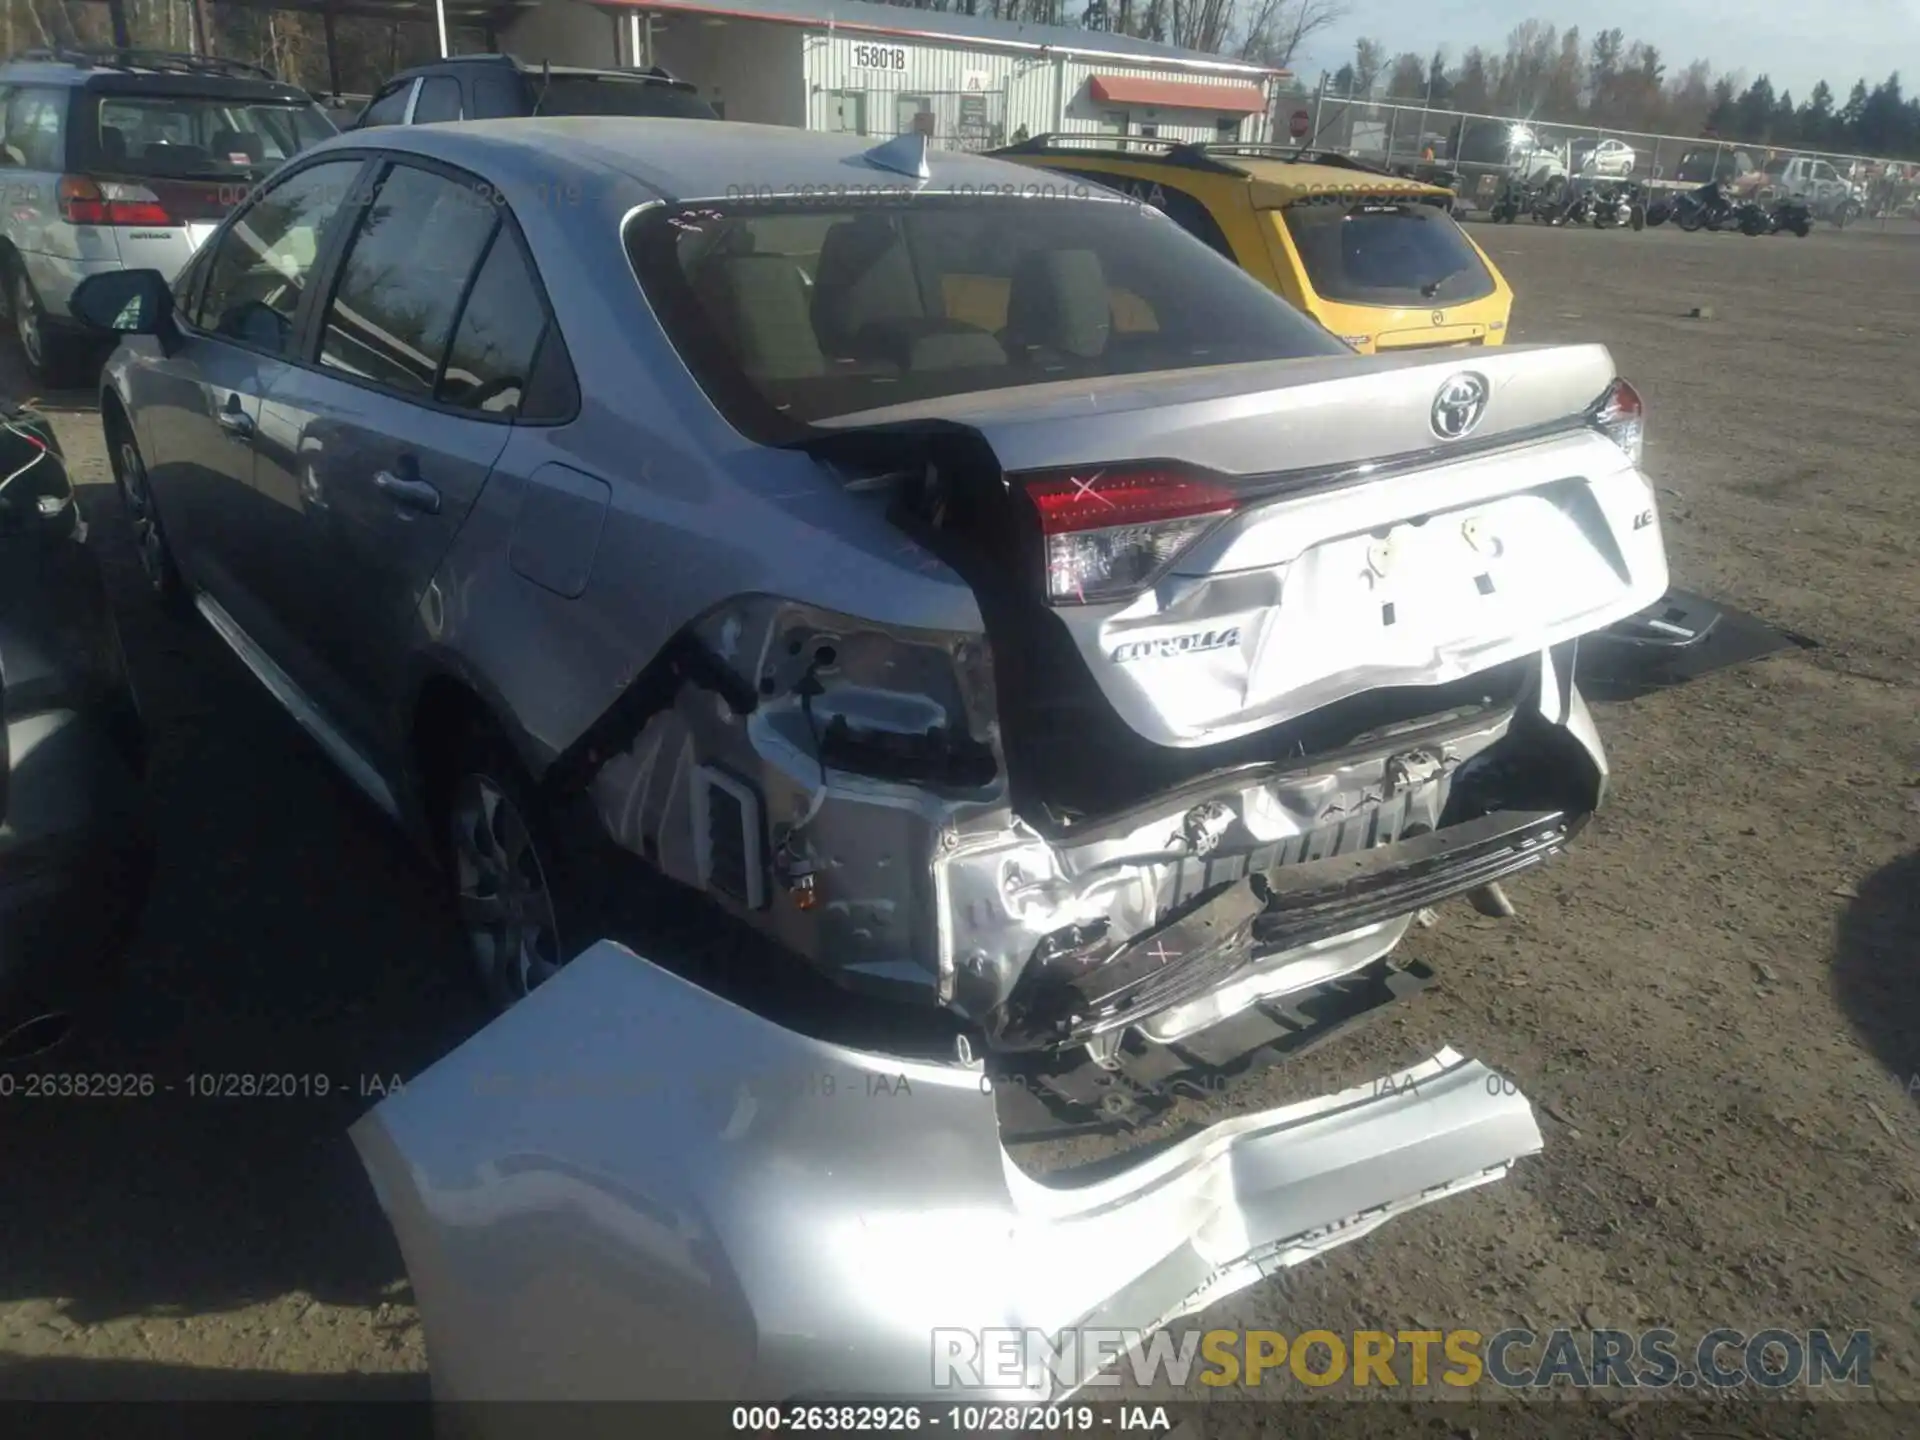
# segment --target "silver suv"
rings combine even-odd
[[[0,64],[0,105],[4,105],[4,131],[0,135],[0,305],[13,320],[29,369],[50,388],[85,383],[87,366],[100,354],[97,340],[71,322],[68,299],[74,287],[88,275],[127,267],[176,274],[229,210],[287,158],[337,131],[307,93],[242,62],[140,50],[32,50]]]

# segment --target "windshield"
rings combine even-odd
[[[715,403],[745,433],[769,440],[795,437],[809,424],[892,404],[1066,380],[1342,353],[1346,347],[1257,282],[1148,206],[1096,199],[915,197],[851,205],[709,204],[646,212],[628,230],[628,246],[646,293],[675,346]]]
[[[160,178],[201,178],[258,177],[308,147],[337,133],[334,125],[312,104],[243,101],[221,98],[144,94],[100,96],[87,131],[94,164],[110,173]]]
[[[715,110],[691,90],[665,84],[617,77],[571,76],[543,77],[537,74],[528,76],[538,99],[533,113],[543,116],[607,116],[718,119]]]
[[[1425,203],[1363,202],[1356,204],[1296,203],[1281,212],[1312,289],[1323,300],[1375,306],[1450,305],[1484,298],[1494,292],[1496,282],[1476,251],[1444,209]]]

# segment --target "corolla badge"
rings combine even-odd
[[[1475,373],[1465,372],[1451,377],[1441,386],[1432,404],[1430,419],[1432,431],[1443,440],[1458,440],[1472,432],[1483,418],[1489,398],[1489,387],[1485,378]]]
[[[1144,660],[1188,655],[1230,648],[1241,644],[1241,630],[1238,626],[1190,632],[1121,644],[1112,651],[1112,661],[1124,664]]]

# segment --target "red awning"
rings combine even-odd
[[[1095,101],[1106,103],[1172,109],[1202,109],[1246,114],[1263,112],[1268,106],[1260,86],[1244,83],[1191,83],[1134,76],[1096,75],[1090,79],[1090,94]]]

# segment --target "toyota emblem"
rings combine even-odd
[[[1433,402],[1430,419],[1432,431],[1441,439],[1449,441],[1462,439],[1475,429],[1483,417],[1489,398],[1488,382],[1478,374],[1467,372],[1450,377],[1440,388]]]

